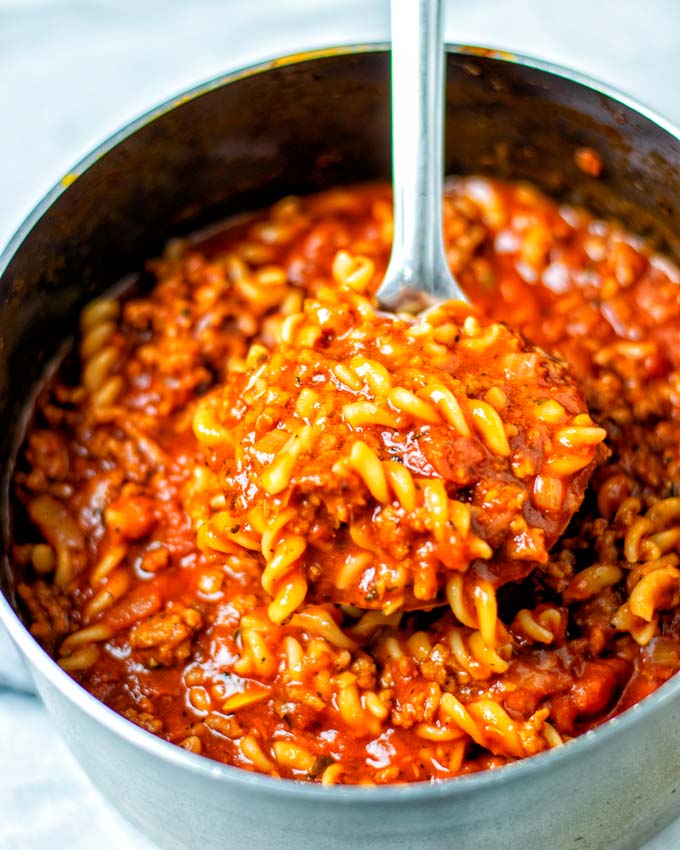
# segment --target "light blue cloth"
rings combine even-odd
[[[386,40],[388,29],[388,0],[130,0],[0,0],[0,246],[4,245],[27,212],[72,163],[122,124],[181,89],[234,68],[279,54],[342,42]],[[620,87],[680,123],[677,86],[680,75],[680,4],[675,0],[493,0],[448,0],[446,32],[450,41],[506,47],[571,66]],[[9,688],[30,688],[29,680],[6,636],[0,633],[0,849],[9,850],[153,850],[151,844],[130,827],[100,797],[58,737],[42,704],[33,696]],[[672,850],[680,846],[680,821],[649,843],[644,850]]]

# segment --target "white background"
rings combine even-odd
[[[388,32],[388,0],[33,0],[0,0],[0,246],[4,245],[27,212],[76,160],[125,122],[182,89],[236,67],[286,52],[351,41],[385,40]],[[448,0],[446,29],[448,40],[509,48],[574,67],[621,88],[680,124],[680,0]],[[0,849],[18,850],[153,850],[150,843],[123,822],[97,794],[59,739],[41,703],[34,697],[1,685],[20,685],[23,678],[4,636],[0,632]],[[679,822],[654,839],[644,850],[672,850],[680,846]]]

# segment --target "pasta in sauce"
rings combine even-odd
[[[277,624],[285,621],[307,601],[331,601],[390,613],[404,608],[427,609],[436,605],[450,581],[465,573],[468,593],[493,595],[493,587],[530,573],[536,564],[548,562],[548,550],[579,506],[606,432],[591,421],[582,397],[562,366],[502,324],[483,320],[466,303],[448,302],[415,316],[381,314],[363,291],[372,283],[371,261],[340,251],[333,262],[335,287],[324,287],[282,322],[271,350],[258,342],[247,352],[245,372],[234,373],[200,404],[194,418],[194,433],[215,476],[217,489],[204,494],[207,504],[223,489],[226,508],[207,513],[198,530],[198,545],[207,555],[236,554],[244,548],[260,552],[264,560],[262,586],[273,598],[267,616]],[[365,271],[360,285],[354,268]]]
[[[484,340],[507,323],[540,349],[510,352],[527,380],[520,404],[496,378],[461,389],[444,369],[435,388],[421,377],[415,349],[388,376],[378,347],[367,365],[331,343],[320,371],[333,375],[342,409],[290,463],[293,433],[274,426],[265,416],[278,403],[280,418],[304,428],[306,405],[319,404],[318,385],[294,370],[319,347],[313,334],[334,310],[359,311],[376,339],[392,339],[371,313],[370,297],[384,273],[391,245],[391,198],[387,186],[359,187],[282,200],[269,210],[190,244],[172,242],[163,258],[149,265],[156,282],[148,292],[97,300],[83,311],[78,352],[41,394],[13,482],[33,531],[13,548],[19,593],[34,635],[85,688],[131,721],[187,749],[249,770],[327,784],[437,780],[497,766],[549,749],[636,703],[680,669],[680,448],[680,274],[671,262],[622,229],[556,203],[529,186],[469,177],[450,182],[444,203],[446,256],[480,313],[471,323],[445,311],[425,329],[403,321],[398,334],[424,334],[433,346],[453,345],[435,330],[458,326],[460,340]],[[523,560],[505,531],[505,551],[480,520],[480,502],[464,479],[456,492],[421,464],[428,438],[410,447],[412,463],[390,465],[384,433],[434,432],[444,426],[489,457],[522,494],[507,527],[532,544]],[[343,538],[326,548],[312,512],[297,526],[306,504],[280,498],[293,480],[325,515],[341,509],[343,475],[354,497],[384,514],[380,541],[395,538],[386,582],[376,581],[375,530],[354,504],[355,530],[337,514]],[[264,492],[235,487],[227,469],[250,432],[266,442],[248,456]],[[395,544],[403,527],[434,541],[444,559],[411,559]],[[563,383],[553,397],[535,392],[542,369],[559,370],[551,358],[566,360],[579,388]],[[258,374],[287,398],[245,399]],[[581,508],[565,530],[564,519],[579,503],[591,465],[598,464]],[[305,561],[313,547],[331,553],[329,573],[319,573],[319,553]],[[362,588],[363,596],[338,601],[337,589]],[[244,423],[244,400],[258,416]],[[314,480],[314,463],[331,474]],[[518,454],[518,432],[531,420]],[[512,405],[523,412],[513,431]],[[453,569],[444,561],[459,544]]]

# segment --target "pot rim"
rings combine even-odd
[[[574,759],[585,759],[611,738],[652,717],[680,695],[680,673],[676,674],[653,693],[615,717],[554,749],[494,769],[441,781],[367,787],[354,785],[326,786],[273,777],[225,764],[187,751],[139,727],[98,700],[69,676],[35,640],[12,607],[4,593],[0,591],[0,620],[26,659],[49,683],[94,720],[131,745],[162,761],[204,778],[274,796],[326,801],[330,804],[396,804],[465,796],[499,785],[533,779]],[[132,120],[107,138],[80,160],[50,189],[25,218],[0,254],[0,280],[5,273],[13,257],[34,227],[61,194],[96,162],[129,136],[176,107],[225,85],[280,67],[328,57],[389,52],[388,42],[337,45],[281,56],[222,74],[172,97]],[[489,58],[526,67],[573,82],[619,103],[647,119],[680,141],[680,129],[652,109],[610,85],[555,63],[496,48],[447,43],[446,52],[464,56]]]

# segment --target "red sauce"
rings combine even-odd
[[[374,289],[384,272],[391,244],[391,199],[386,187],[362,187],[279,204],[271,211],[191,246],[172,246],[164,258],[149,265],[157,283],[148,294],[128,296],[122,304],[85,311],[81,378],[66,367],[40,398],[15,479],[16,491],[36,529],[15,547],[19,588],[33,632],[91,693],[139,725],[210,758],[275,775],[330,783],[395,782],[440,779],[489,768],[538,752],[599,723],[645,697],[680,668],[679,474],[680,434],[680,275],[673,265],[616,225],[595,221],[584,211],[562,208],[530,188],[471,178],[452,182],[445,204],[445,235],[450,265],[481,312],[520,331],[528,341],[567,361],[596,423],[606,429],[609,457],[601,461],[581,509],[541,563],[502,576],[494,645],[484,643],[486,603],[459,586],[449,608],[406,614],[343,608],[319,597],[279,623],[266,614],[272,598],[261,587],[263,564],[258,552],[245,548],[210,551],[196,545],[201,523],[224,508],[191,425],[201,399],[233,369],[243,368],[250,344],[272,345],[280,311],[291,313],[332,279],[333,261],[339,250],[371,258]],[[501,583],[493,568],[477,562],[469,570],[495,587]]]

